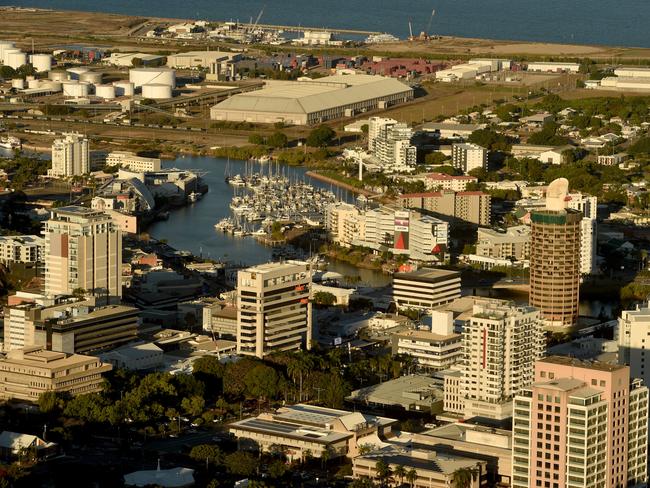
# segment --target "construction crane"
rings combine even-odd
[[[265,7],[266,6],[263,6],[258,15],[253,26],[252,25],[252,30],[255,31],[263,14]]]
[[[414,39],[412,28],[412,23],[409,19],[408,25],[409,29],[409,41],[415,40]]]
[[[432,23],[433,19],[435,15],[435,9],[433,9],[428,23],[426,31],[425,31],[427,35],[430,35]]]

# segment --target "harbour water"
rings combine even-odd
[[[619,0],[615,2],[601,0],[323,0],[317,2],[300,0],[188,0],[180,6],[176,0],[156,0],[155,15],[161,17],[248,21],[255,18],[264,6],[261,23],[284,25],[301,25],[313,27],[341,28],[387,32],[405,38],[408,33],[408,21],[412,20],[414,31],[419,32],[426,29],[433,8],[436,12],[430,32],[442,35],[532,41],[650,47],[650,39],[647,35],[647,20],[650,16],[650,3],[646,0]],[[12,0],[10,4],[19,6],[90,11],[111,12],[151,17],[151,3],[146,1],[116,0]]]

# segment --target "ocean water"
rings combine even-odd
[[[355,29],[388,32],[404,38],[408,33],[408,21],[412,20],[414,33],[426,30],[432,10],[436,12],[431,25],[431,33],[471,37],[532,41],[650,47],[650,38],[647,34],[647,23],[650,18],[650,0],[619,0],[615,1],[595,0],[234,0],[93,0],[9,0],[4,2],[13,5],[60,9],[111,12],[134,15],[217,20],[233,20],[248,21],[255,18],[263,7],[262,23],[318,27]],[[0,38],[3,29],[0,23]]]

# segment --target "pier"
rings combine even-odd
[[[371,197],[376,196],[376,194],[368,190],[362,188],[358,188],[348,184],[336,179],[326,176],[314,171],[307,171],[305,175],[317,180],[327,183],[331,184],[357,194],[363,195],[370,198]]]

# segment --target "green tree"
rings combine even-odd
[[[181,402],[181,408],[189,415],[194,416],[198,416],[202,414],[204,410],[205,406],[205,401],[202,397],[198,396],[192,396],[188,398],[184,398]]]
[[[283,477],[287,471],[287,467],[285,463],[279,459],[275,459],[269,463],[268,468],[268,473],[271,478],[277,479]]]
[[[261,400],[274,398],[277,394],[279,386],[279,378],[277,372],[272,367],[261,364],[258,364],[246,374],[244,381],[248,394],[253,397]]]
[[[394,475],[399,481],[400,485],[402,485],[407,472],[406,468],[402,465],[399,465],[394,468]]]
[[[287,146],[288,140],[287,136],[283,133],[278,131],[273,133],[272,135],[267,138],[267,145],[268,145],[274,148],[283,148]]]
[[[448,157],[441,152],[435,151],[425,155],[425,164],[432,165],[440,165],[447,161]]]
[[[39,409],[42,413],[47,414],[55,411],[60,409],[64,403],[62,398],[55,392],[51,391],[47,391],[40,394],[38,401]]]
[[[335,295],[331,293],[327,292],[316,292],[313,297],[314,304],[325,306],[330,306],[335,305],[337,300]]]
[[[226,456],[224,463],[228,471],[232,474],[248,477],[255,473],[257,466],[257,459],[248,452],[242,451],[237,451]]]
[[[305,375],[308,375],[314,365],[312,357],[303,351],[298,351],[300,352],[293,353],[287,365],[287,373],[295,385],[298,379],[299,393],[298,403],[299,402],[303,401],[303,382]]]
[[[190,457],[197,461],[201,461],[205,462],[207,460],[210,464],[215,465],[221,465],[224,461],[224,456],[221,450],[216,446],[208,444],[200,444],[192,448],[190,452]]]
[[[334,130],[330,127],[326,125],[321,125],[310,132],[306,140],[307,145],[311,147],[324,147],[329,146],[336,134]]]
[[[259,134],[255,133],[251,134],[248,138],[248,142],[251,144],[260,145],[264,145],[265,143],[264,137]]]
[[[454,471],[452,479],[455,488],[471,488],[472,482],[478,479],[480,473],[477,468],[461,468]]]
[[[406,474],[406,479],[409,484],[412,488],[417,480],[418,477],[417,472],[414,468],[410,468]]]
[[[379,483],[381,487],[387,486],[390,482],[393,474],[391,469],[389,465],[383,459],[379,459],[375,465],[375,476]]]

